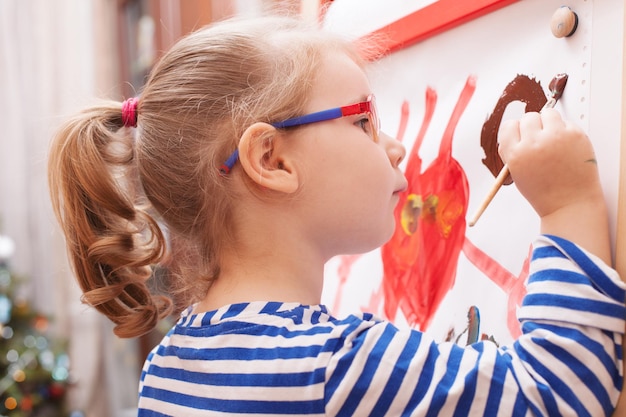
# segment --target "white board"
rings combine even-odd
[[[616,0],[524,0],[509,5],[395,52],[370,65],[369,72],[381,116],[383,129],[392,136],[398,133],[403,101],[409,104],[409,114],[403,141],[409,152],[424,121],[426,89],[436,92],[437,99],[432,118],[419,149],[423,172],[437,157],[443,134],[469,76],[475,81],[475,89],[461,115],[453,135],[452,156],[461,166],[469,187],[466,220],[472,217],[494,182],[494,176],[481,161],[486,155],[480,145],[481,129],[507,85],[519,74],[535,77],[548,95],[548,85],[555,75],[565,72],[569,78],[562,97],[556,107],[569,119],[578,123],[589,133],[597,152],[603,183],[609,204],[612,225],[616,224],[619,177],[620,116],[622,83],[623,3]],[[519,283],[511,281],[515,288],[505,288],[468,259],[465,250],[456,257],[431,259],[432,263],[455,262],[457,267],[453,285],[436,309],[427,326],[417,325],[401,311],[393,320],[400,325],[412,325],[432,334],[438,340],[459,336],[466,329],[469,307],[476,306],[480,313],[480,332],[492,336],[499,343],[509,343],[517,334],[511,326],[515,321],[515,305],[520,295]],[[538,219],[527,202],[520,196],[514,186],[507,186],[500,191],[476,225],[463,231],[467,242],[479,250],[481,260],[501,268],[499,276],[508,273],[510,278],[520,278],[533,239],[538,233]],[[383,266],[381,251],[377,250],[359,257],[338,257],[327,264],[323,301],[339,316],[362,308],[385,317],[382,298]],[[410,13],[414,13],[434,2],[408,2],[400,0],[335,0],[327,12],[324,23],[326,28],[357,39]],[[570,38],[556,38],[550,31],[550,17],[562,4],[571,7],[579,17],[578,29]],[[517,117],[525,111],[522,103],[508,105],[505,117]],[[403,165],[405,170],[411,156],[407,155]]]

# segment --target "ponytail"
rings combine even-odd
[[[162,261],[165,255],[165,239],[157,222],[151,215],[136,173],[135,154],[130,132],[123,126],[128,124],[128,102],[125,103],[124,118],[121,103],[108,101],[79,113],[63,125],[53,139],[49,162],[49,184],[53,207],[65,235],[70,260],[83,294],[83,301],[97,309],[116,324],[114,331],[119,337],[134,337],[147,333],[155,327],[159,320],[167,316],[172,310],[172,302],[168,297],[152,294],[147,284],[152,274],[152,266]]]

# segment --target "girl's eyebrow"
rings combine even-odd
[[[374,93],[366,93],[355,98],[354,100],[350,101],[350,103],[357,103],[367,101],[368,97],[372,95]]]

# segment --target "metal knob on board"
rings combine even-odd
[[[560,6],[554,13],[551,19],[550,25],[552,33],[555,37],[560,38],[572,36],[576,31],[578,24],[578,16],[569,6]]]

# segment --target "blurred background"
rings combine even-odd
[[[119,339],[113,335],[111,323],[80,302],[80,293],[68,266],[64,243],[50,206],[46,172],[49,141],[60,122],[99,97],[122,100],[140,93],[144,79],[159,56],[183,35],[211,22],[237,15],[252,15],[282,10],[301,15],[303,19],[317,19],[321,0],[0,0],[0,393],[0,416],[119,417],[136,415],[137,390],[141,366],[146,355],[162,336],[161,330],[135,340]]]

